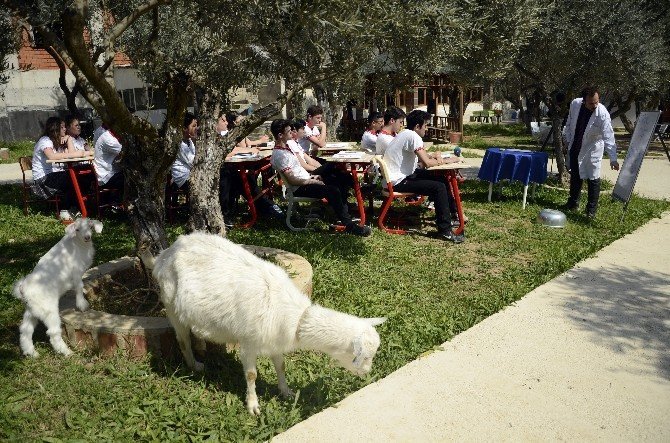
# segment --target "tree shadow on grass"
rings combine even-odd
[[[670,289],[668,285],[669,274],[614,267],[600,268],[596,274],[592,269],[578,268],[570,271],[570,277],[561,283],[571,289],[575,294],[566,304],[568,315],[574,322],[577,327],[590,333],[593,342],[621,354],[634,354],[639,365],[644,367],[648,374],[670,379],[670,327]]]

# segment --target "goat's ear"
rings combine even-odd
[[[362,364],[364,359],[363,352],[362,338],[363,337],[359,336],[353,339],[353,343],[352,341],[354,358],[352,363],[356,368],[360,368]]]
[[[388,319],[385,317],[379,317],[375,318],[367,318],[365,319],[372,327],[377,326],[382,324]]]
[[[70,224],[66,226],[65,231],[66,235],[70,236],[74,236],[77,228],[77,222],[73,222],[75,223],[70,223]]]
[[[89,219],[89,226],[94,229],[96,233],[101,233],[103,229],[103,223],[99,221],[93,219]]]

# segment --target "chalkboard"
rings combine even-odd
[[[636,122],[635,128],[632,136],[627,154],[620,171],[611,197],[627,204],[632,194],[641,166],[643,160],[646,153],[660,115],[660,111],[649,111],[647,112],[641,112]]]

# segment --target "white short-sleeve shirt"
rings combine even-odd
[[[320,133],[319,128],[315,126],[311,128],[306,125],[304,128],[304,137],[297,141],[305,153],[309,153],[311,145],[310,137],[319,137]]]
[[[81,137],[77,136],[79,137],[72,137],[74,148],[79,151],[85,151],[86,140]]]
[[[190,138],[187,143],[182,140],[179,151],[171,169],[171,173],[173,181],[180,188],[189,179],[195,155],[195,147],[193,142]]]
[[[389,175],[388,179],[395,185],[400,182],[415,171],[418,165],[418,159],[416,152],[423,149],[423,140],[414,130],[405,129],[398,134],[390,143],[383,157],[389,169]]]
[[[289,147],[280,147],[276,146],[273,150],[271,158],[271,163],[274,169],[284,174],[290,171],[293,176],[300,179],[309,179],[311,174],[301,166],[298,159]],[[288,183],[284,184],[293,191],[299,187]]]
[[[369,130],[364,132],[361,140],[361,144],[362,148],[374,153],[376,152],[376,144],[378,136],[377,132]]]
[[[297,141],[293,140],[289,140],[288,142],[287,140],[287,145],[296,156],[300,156],[304,161],[305,159],[305,155],[306,155],[302,148],[298,143]]]
[[[394,134],[384,131],[380,131],[377,136],[375,148],[376,155],[384,155],[391,141],[395,138]]]
[[[51,139],[47,136],[43,136],[35,143],[33,154],[32,169],[33,179],[38,180],[43,178],[48,174],[55,172],[53,167],[54,165],[46,162],[47,158],[44,152],[45,149],[52,148],[54,147]]]
[[[116,137],[110,130],[104,129],[95,131],[94,138],[94,163],[99,185],[103,185],[109,181],[111,177],[121,170],[120,165],[115,160],[121,151],[122,146]]]

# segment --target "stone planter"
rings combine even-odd
[[[64,338],[75,348],[93,348],[104,354],[110,354],[120,349],[130,357],[140,357],[151,351],[154,355],[172,359],[180,354],[173,330],[167,318],[118,315],[92,310],[81,312],[75,309],[74,293],[70,293],[61,299],[61,315]],[[282,250],[257,246],[243,246],[248,250],[261,257],[270,256],[277,263],[288,271],[296,286],[309,296],[312,291],[312,267],[303,257]],[[135,266],[138,260],[135,256],[121,258],[92,268],[83,276],[85,293],[106,275],[112,275]],[[202,343],[195,343],[195,348],[202,350]]]

